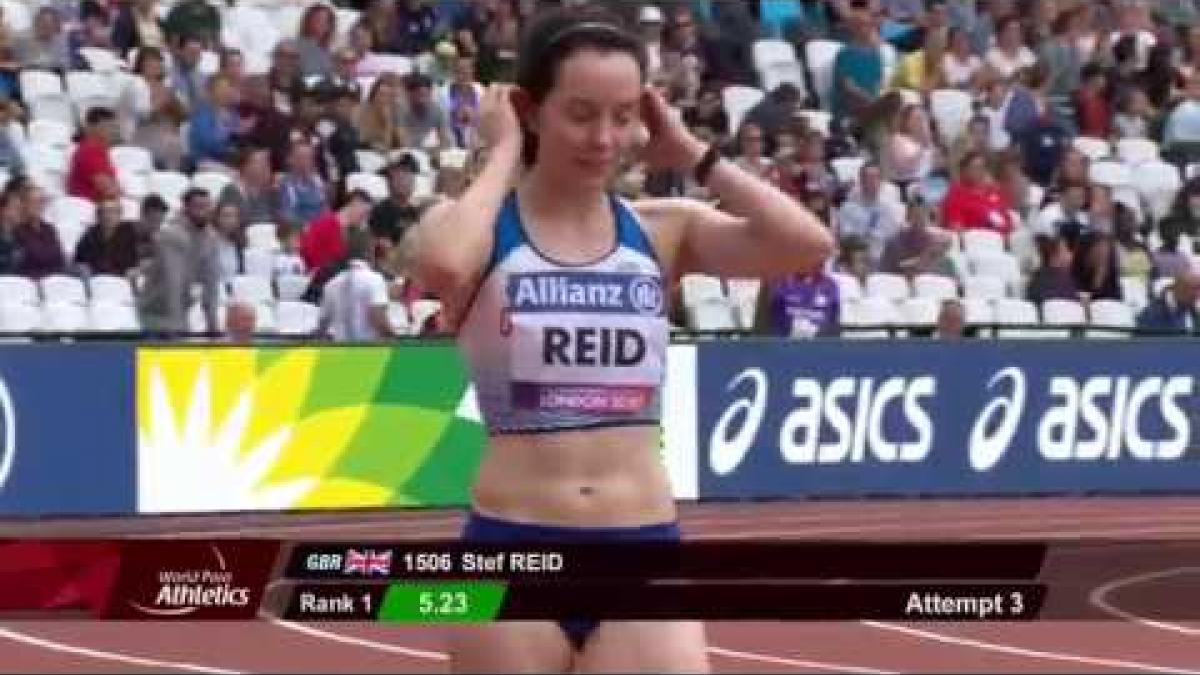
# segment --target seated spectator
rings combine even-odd
[[[768,137],[774,137],[781,133],[791,129],[796,111],[803,102],[800,90],[794,84],[785,82],[778,86],[747,112],[743,120],[743,129],[746,124],[754,124]]]
[[[16,41],[15,51],[18,62],[28,69],[40,69],[65,71],[71,68],[71,55],[67,36],[63,29],[61,16],[55,8],[48,6],[41,6],[34,14],[31,31]]]
[[[992,179],[983,155],[976,153],[965,157],[960,167],[959,177],[951,184],[942,204],[942,221],[947,228],[954,231],[973,229],[983,229],[995,231],[1007,236],[1014,226],[1010,205],[1007,198]]]
[[[1065,151],[1071,146],[1072,136],[1049,107],[1045,107],[1032,119],[1022,132],[1012,136],[1019,143],[1027,174],[1034,182],[1044,186],[1050,183]]]
[[[165,27],[168,38],[174,45],[193,38],[198,39],[203,47],[211,47],[219,43],[221,31],[221,19],[217,9],[204,0],[181,0],[174,4],[165,19]]]
[[[761,127],[751,122],[747,122],[742,125],[738,135],[738,150],[733,162],[739,167],[757,177],[770,179],[773,168],[773,162],[767,154],[767,138]]]
[[[1180,250],[1180,238],[1182,231],[1182,226],[1177,217],[1169,216],[1160,223],[1161,247],[1153,253],[1155,275],[1161,277],[1175,277],[1193,270],[1193,266],[1190,256],[1190,252]]]
[[[83,49],[95,49],[113,52],[111,23],[108,10],[93,0],[85,1],[81,3],[80,22],[74,29],[68,32],[68,48],[71,53],[71,69],[84,70],[90,67],[89,61],[83,55]]]
[[[805,195],[820,193],[830,202],[839,197],[840,188],[837,178],[830,168],[827,159],[825,138],[820,131],[812,130],[799,139],[798,156],[793,171],[792,182],[800,194]]]
[[[1133,213],[1122,205],[1117,205],[1115,223],[1115,236],[1118,259],[1118,270],[1121,277],[1137,278],[1148,281],[1152,276],[1154,268],[1153,259],[1150,251],[1140,236]]]
[[[443,107],[435,99],[430,78],[419,73],[411,73],[405,79],[406,104],[400,114],[400,125],[409,147],[417,147],[434,150],[453,145],[448,115]]]
[[[12,133],[12,124],[19,116],[19,106],[0,94],[0,167],[9,175],[21,175],[25,173],[25,164],[21,149]]]
[[[153,260],[147,267],[146,281],[139,299],[142,325],[149,331],[183,332],[188,330],[187,318],[192,296],[192,283],[201,285],[201,302],[207,331],[214,333],[219,329],[217,311],[219,299],[220,271],[218,260],[218,237],[212,224],[213,212],[212,199],[206,191],[194,188],[184,193],[182,211],[177,218],[160,230],[155,237]]]
[[[97,222],[89,227],[78,243],[75,251],[74,262],[84,276],[103,275],[125,276],[138,265],[137,232],[134,224],[122,220],[122,205],[119,199],[107,199],[97,204]]]
[[[855,236],[839,237],[839,255],[835,265],[835,271],[851,276],[858,280],[860,284],[865,287],[867,279],[874,270],[866,243]]]
[[[372,206],[370,195],[360,190],[355,190],[348,195],[340,210],[324,212],[310,223],[301,236],[298,249],[307,269],[317,273],[323,273],[330,277],[330,271],[341,266],[346,260],[348,242],[354,239],[370,239],[366,221]]]
[[[293,114],[292,105],[293,93],[303,86],[303,79],[300,68],[300,56],[296,40],[292,39],[285,39],[277,43],[272,56],[272,62],[267,74],[268,88],[272,105],[283,115],[289,115]]]
[[[168,73],[168,82],[175,96],[182,104],[188,113],[196,111],[205,97],[206,77],[200,72],[200,63],[206,45],[201,37],[192,36],[184,39],[177,49],[173,52],[172,63]]]
[[[297,228],[302,228],[326,210],[328,202],[326,186],[317,171],[314,146],[305,141],[296,141],[291,144],[288,164],[289,170],[279,181],[278,190],[279,216],[285,222]]]
[[[884,174],[887,179],[897,185],[903,194],[907,194],[910,185],[923,181],[932,174],[937,159],[936,152],[936,140],[931,129],[930,122],[922,107],[918,105],[905,105],[895,119],[883,149]]]
[[[0,193],[0,275],[15,275],[19,273],[22,254],[17,236],[17,231],[21,224],[23,215],[23,206],[19,195],[16,191],[6,190]]]
[[[331,93],[333,99],[328,120],[332,125],[332,129],[326,138],[325,145],[333,162],[336,178],[340,185],[350,175],[360,170],[357,153],[362,145],[356,125],[361,97],[361,92],[356,82],[336,86]]]
[[[164,223],[169,210],[168,204],[158,194],[150,194],[141,201],[140,208],[140,217],[135,226],[137,249],[137,256],[139,264],[152,258],[154,253],[154,240]]]
[[[231,47],[226,47],[221,49],[218,55],[218,69],[216,74],[226,77],[239,95],[238,97],[240,102],[240,93],[246,88],[246,81],[245,58],[241,50]]]
[[[412,225],[420,218],[421,210],[412,200],[418,168],[416,161],[406,153],[386,166],[380,173],[388,179],[389,197],[374,206],[369,217],[369,227],[372,235],[376,240],[385,239],[392,244],[398,244]]]
[[[438,26],[438,19],[434,6],[421,0],[403,0],[395,10],[394,29],[385,48],[380,50],[407,56],[416,56],[430,50],[434,43],[435,31]]]
[[[332,57],[332,44],[336,31],[336,14],[331,6],[321,3],[309,5],[302,18],[296,48],[299,55],[299,69],[301,78],[331,78],[334,72]]]
[[[776,337],[828,337],[838,335],[840,320],[840,292],[836,281],[823,270],[818,269],[808,275],[793,275],[776,282],[763,279],[758,297],[755,322],[759,332]]]
[[[905,276],[910,279],[920,275],[939,275],[954,279],[957,275],[953,261],[948,256],[953,240],[952,235],[931,225],[929,207],[916,203],[907,208],[907,225],[888,240],[885,246],[879,271]]]
[[[83,135],[71,158],[66,181],[67,194],[94,202],[120,197],[121,191],[110,155],[110,145],[118,136],[115,114],[108,108],[96,107],[90,109],[86,115]]]
[[[1137,317],[1136,324],[1138,329],[1153,334],[1182,334],[1195,335],[1200,329],[1200,314],[1195,306],[1200,297],[1200,273],[1188,270],[1173,275],[1174,282],[1158,296],[1152,299]]]
[[[869,162],[860,169],[858,185],[838,210],[839,237],[853,237],[867,246],[870,270],[878,269],[886,242],[902,229],[904,216],[902,207],[885,201],[882,197],[882,176],[879,165]]]
[[[954,28],[949,32],[948,43],[948,49],[943,56],[941,67],[943,80],[946,87],[956,89],[973,89],[978,83],[978,77],[983,67],[983,61],[973,52],[969,36],[963,28]]]
[[[1117,253],[1111,235],[1096,233],[1083,237],[1080,241],[1073,257],[1073,273],[1081,298],[1089,301],[1100,299],[1121,300],[1121,288],[1119,280]]]
[[[1090,170],[1091,162],[1090,158],[1075,147],[1071,146],[1064,149],[1061,159],[1045,195],[1045,201],[1048,203],[1059,198],[1065,186],[1075,183],[1090,184]]]
[[[285,275],[306,275],[308,271],[302,257],[298,254],[298,234],[295,229],[286,225],[279,225],[277,229],[277,238],[280,243],[280,249],[276,252],[273,264],[273,274],[275,278]]]
[[[357,123],[360,140],[366,147],[377,152],[384,153],[407,146],[409,140],[401,123],[399,94],[402,81],[399,76],[393,73],[384,73],[378,77],[372,85],[366,103],[362,106]]]
[[[244,126],[237,113],[238,91],[227,76],[218,74],[209,81],[209,98],[200,102],[191,118],[189,140],[192,158],[199,171],[222,171],[233,162],[234,140],[235,134],[249,129],[250,121]]]
[[[1182,188],[1176,195],[1169,214],[1174,220],[1175,225],[1179,227],[1179,232],[1194,237],[1200,236],[1200,177],[1193,177],[1186,182]]]
[[[1080,135],[1106,139],[1111,135],[1112,116],[1105,72],[1099,64],[1091,63],[1083,68],[1080,86],[1074,96],[1074,109]]]
[[[293,94],[290,126],[287,130],[285,144],[281,149],[285,156],[293,142],[305,142],[313,147],[316,170],[319,176],[328,183],[332,183],[337,177],[333,174],[334,168],[327,160],[329,149],[325,133],[327,125],[323,124],[326,120],[326,106],[329,92],[319,83],[315,82],[301,85]]]
[[[939,340],[958,340],[968,337],[966,326],[966,311],[961,301],[953,298],[943,299],[940,307],[932,337]]]
[[[991,153],[990,140],[990,119],[984,115],[975,115],[969,120],[965,130],[953,143],[946,159],[946,164],[951,173],[951,177],[956,178],[963,159],[969,154],[978,153],[990,158]]]
[[[475,80],[475,63],[473,58],[460,56],[456,62],[454,77],[441,94],[439,103],[448,116],[453,145],[460,148],[470,148],[474,139],[478,122],[478,110],[484,94],[484,87]]]
[[[185,106],[168,84],[164,55],[158,48],[144,47],[139,49],[134,65],[134,77],[130,83],[131,103],[131,142],[150,151],[156,166],[166,170],[178,171],[182,165],[183,145],[180,133],[180,126],[187,117]]]
[[[491,82],[510,83],[515,82],[521,29],[521,19],[517,5],[517,0],[498,0],[492,4],[493,12],[479,43],[477,55],[480,75],[481,79]]]
[[[1006,79],[1016,75],[1018,71],[1033,66],[1036,62],[1036,56],[1024,43],[1024,38],[1020,19],[1014,15],[1001,21],[997,28],[996,44],[985,54],[985,63]]]
[[[1145,92],[1139,89],[1132,89],[1118,103],[1118,108],[1113,120],[1113,127],[1117,139],[1136,138],[1146,139],[1150,138],[1152,125],[1156,125],[1157,112],[1153,109]]]
[[[19,60],[16,51],[16,44],[17,36],[13,34],[3,19],[3,10],[0,10],[0,96],[7,99],[17,98],[20,94],[19,87],[19,75],[23,65]]]
[[[663,66],[663,53],[666,48],[664,41],[665,18],[662,12],[658,7],[648,3],[640,8],[637,21],[638,31],[646,50],[647,60],[647,73],[651,78],[661,73]]]
[[[728,113],[724,109],[720,90],[714,86],[706,86],[701,89],[695,106],[684,109],[683,115],[685,123],[696,133],[707,133],[710,140],[722,144],[726,142],[730,133]]]
[[[265,148],[245,147],[237,151],[235,161],[237,172],[233,179],[222,191],[218,198],[218,205],[233,204],[238,208],[244,226],[251,224],[274,221],[278,210],[277,205],[278,195],[273,184],[274,178],[271,169],[269,152]]]
[[[1185,100],[1178,104],[1166,118],[1163,141],[1164,149],[1174,144],[1200,143],[1200,75],[1195,75],[1188,81],[1184,92]]]
[[[44,215],[46,204],[45,192],[40,188],[30,183],[22,187],[21,196],[24,208],[22,221],[16,231],[17,245],[21,252],[18,274],[36,279],[51,275],[62,274],[66,269],[66,257],[55,227],[45,220]]]
[[[851,38],[838,53],[835,59],[833,72],[832,111],[836,119],[855,119],[875,103],[881,93],[883,77],[883,62],[879,44],[879,36],[868,10],[864,9],[854,9],[847,13],[846,18]]]
[[[244,253],[245,247],[245,239],[241,213],[236,204],[227,202],[217,206],[214,217],[215,230],[217,237],[217,261],[220,283],[225,284],[236,276],[245,273]]]
[[[166,33],[163,24],[157,14],[157,0],[135,0],[118,4],[116,17],[113,28],[113,44],[119,55],[125,56],[133,49],[153,48],[161,50],[167,48]]]
[[[927,35],[921,48],[902,57],[899,62],[890,84],[893,88],[906,89],[921,92],[927,92],[944,87],[943,63],[948,47],[946,34],[942,32],[934,32]]]
[[[1062,239],[1069,249],[1074,251],[1081,237],[1092,232],[1089,216],[1089,187],[1086,183],[1072,182],[1064,185],[1059,200],[1042,209],[1038,216],[1035,228],[1038,232]]]
[[[248,345],[254,342],[257,325],[257,308],[251,303],[240,300],[233,300],[226,304],[225,319],[225,343],[239,345]]]
[[[1071,267],[1071,253],[1062,239],[1052,234],[1040,234],[1034,239],[1039,258],[1039,265],[1033,272],[1027,284],[1026,295],[1028,300],[1039,305],[1049,299],[1079,300],[1079,293]]]

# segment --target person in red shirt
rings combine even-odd
[[[89,110],[85,118],[85,129],[71,160],[66,180],[67,194],[94,202],[122,197],[115,168],[110,158],[110,147],[117,134],[117,118],[112,109],[97,107]]]
[[[299,244],[299,252],[308,269],[319,273],[333,271],[344,262],[347,252],[347,237],[357,232],[366,237],[370,237],[365,225],[366,219],[372,207],[372,200],[365,191],[355,190],[348,195],[340,210],[334,211],[328,210],[309,223],[301,236]]]
[[[1074,102],[1080,135],[1104,139],[1111,135],[1112,109],[1107,93],[1108,85],[1104,70],[1101,66],[1091,63],[1083,68],[1081,76],[1081,87],[1075,94]]]
[[[1012,231],[1015,225],[1012,214],[1012,207],[1006,195],[990,176],[985,156],[978,152],[971,152],[962,160],[959,178],[951,184],[942,204],[943,223],[949,230],[988,229],[1007,235]]]

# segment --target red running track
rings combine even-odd
[[[1200,531],[1200,498],[1140,498],[1136,499],[1087,499],[822,502],[684,505],[681,518],[686,535],[695,538],[750,538],[910,540],[914,539],[1047,538],[1066,542],[1047,563],[1047,573],[1079,585],[1092,611],[1111,620],[1022,623],[736,622],[708,624],[712,664],[718,672],[840,672],[851,673],[952,672],[1007,673],[1200,673],[1200,623],[1148,619],[1132,603],[1134,590],[1174,594],[1200,588],[1200,556],[1187,555],[1114,555],[1114,542],[1151,540],[1196,541]],[[0,624],[0,672],[192,672],[196,673],[447,672],[443,629],[337,623],[297,625],[266,619],[256,623],[106,623],[29,621]],[[294,539],[394,539],[452,535],[459,528],[462,514],[451,512],[276,515],[0,523],[0,537],[44,536],[275,537]]]

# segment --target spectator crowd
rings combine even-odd
[[[839,253],[824,269],[779,280],[684,278],[676,289],[673,320],[680,328],[749,330],[794,337],[864,334],[893,325],[947,339],[979,332],[984,326],[1134,329],[1195,334],[1200,277],[1195,246],[1200,234],[1200,48],[1200,4],[1194,0],[668,0],[638,2],[598,1],[644,37],[649,78],[698,136],[722,144],[729,159],[810,207],[838,237]],[[405,234],[432,202],[462,194],[476,166],[478,109],[486,84],[513,81],[522,28],[536,11],[572,0],[146,1],[22,2],[0,2],[0,332],[129,330],[164,336],[206,331],[239,342],[272,334],[367,340],[440,331],[438,303],[408,280]],[[713,199],[687,175],[647,171],[633,156],[621,165],[614,188],[629,199],[678,196]]]

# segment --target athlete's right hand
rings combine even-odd
[[[514,90],[511,85],[495,84],[489,86],[480,104],[478,127],[482,144],[490,153],[500,149],[514,150],[519,153],[522,146],[522,130],[512,98]]]

